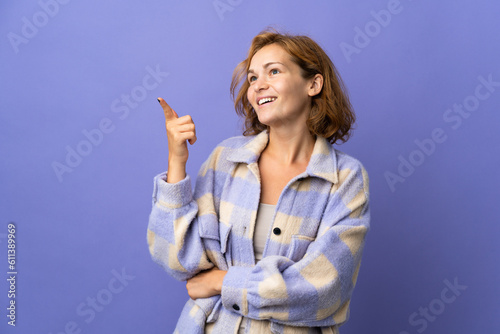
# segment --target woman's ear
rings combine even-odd
[[[310,85],[308,94],[312,97],[317,95],[321,92],[323,85],[323,76],[320,74],[316,74],[311,80],[311,85]]]

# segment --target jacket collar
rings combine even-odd
[[[334,149],[325,138],[317,136],[311,157],[304,176],[315,176],[326,180],[334,184],[338,183],[338,172],[336,154]],[[229,154],[227,159],[232,162],[252,164],[253,163],[257,163],[260,155],[267,145],[269,137],[267,131],[263,131],[257,135],[252,137],[247,143],[240,147],[232,150]]]

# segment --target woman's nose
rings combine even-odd
[[[259,91],[267,88],[268,86],[268,84],[265,78],[260,77],[258,78],[257,78],[253,85],[255,90],[255,91]]]

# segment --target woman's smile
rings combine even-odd
[[[272,103],[273,102],[278,98],[275,97],[261,97],[257,98],[257,103],[259,106],[263,106],[263,105]]]

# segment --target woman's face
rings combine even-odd
[[[314,91],[314,79],[303,79],[300,67],[292,61],[288,53],[280,46],[276,44],[272,44],[264,47],[257,52],[251,60],[247,78],[250,85],[247,91],[247,97],[252,106],[257,114],[259,121],[263,124],[272,127],[285,127],[306,126],[306,122],[311,106],[311,96],[315,95]]]

